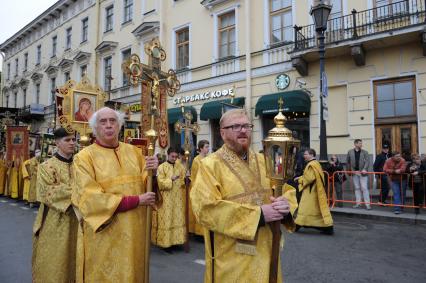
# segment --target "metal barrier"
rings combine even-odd
[[[426,208],[425,186],[426,184],[426,174],[423,174],[423,183],[419,186],[414,183],[414,179],[410,174],[406,173],[395,175],[392,177],[399,179],[401,199],[401,204],[394,204],[394,197],[392,187],[392,182],[387,174],[383,172],[367,172],[363,175],[368,177],[367,186],[369,193],[369,202],[364,201],[357,203],[361,205],[370,205],[406,208]],[[355,171],[336,171],[330,176],[329,172],[324,171],[324,176],[328,181],[325,187],[327,194],[327,199],[329,206],[333,207],[339,203],[357,204],[356,200],[354,200],[355,192],[353,181],[353,176],[362,173]],[[337,174],[344,174],[348,178],[342,182],[342,199],[337,199],[335,192],[335,185],[337,177]],[[388,203],[382,202],[382,181],[391,182],[387,184],[389,188],[387,199]],[[347,183],[349,183],[349,191],[352,193],[350,198],[345,198],[345,191],[344,187],[348,187]],[[373,190],[374,178],[376,178],[376,190],[380,191],[379,195],[373,195]],[[407,191],[413,191],[411,202],[406,202],[407,198]],[[378,196],[378,201],[374,200]]]

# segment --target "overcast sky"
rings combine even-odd
[[[18,31],[29,23],[55,3],[58,0],[1,0],[0,17],[0,43],[4,42]],[[2,68],[2,56],[0,56],[0,68]]]

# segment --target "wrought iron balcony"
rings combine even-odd
[[[33,119],[40,119],[44,116],[45,112],[44,105],[40,104],[32,104],[18,109],[18,116],[19,120],[25,121]]]
[[[426,24],[426,14],[425,10],[426,4],[426,0],[406,0],[361,11],[352,10],[352,14],[334,18],[328,20],[328,27],[325,36],[325,45],[336,44],[347,41],[351,41],[370,36],[406,29],[417,26],[421,26]],[[315,26],[314,24],[302,27],[294,26],[295,39],[293,52],[298,52],[317,47]]]

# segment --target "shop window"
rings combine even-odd
[[[211,126],[212,140],[212,150],[213,152],[220,148],[224,143],[222,139],[220,134],[220,130],[219,119],[211,119],[210,122]]]
[[[298,115],[291,113],[292,114],[283,113],[288,119],[286,123],[286,127],[293,132],[293,136],[301,141],[301,146],[306,148],[310,148],[310,136],[309,113],[302,114],[304,113],[297,113]],[[277,114],[270,114],[261,116],[263,133],[263,138],[267,137],[269,130],[275,127],[274,118]],[[299,116],[305,116],[301,118],[296,118]]]

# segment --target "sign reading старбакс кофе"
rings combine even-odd
[[[229,88],[231,89],[218,90],[214,91],[210,91],[199,94],[194,94],[196,95],[178,97],[173,99],[173,103],[176,105],[178,104],[192,102],[206,100],[214,99],[228,96],[234,93],[234,88]]]

